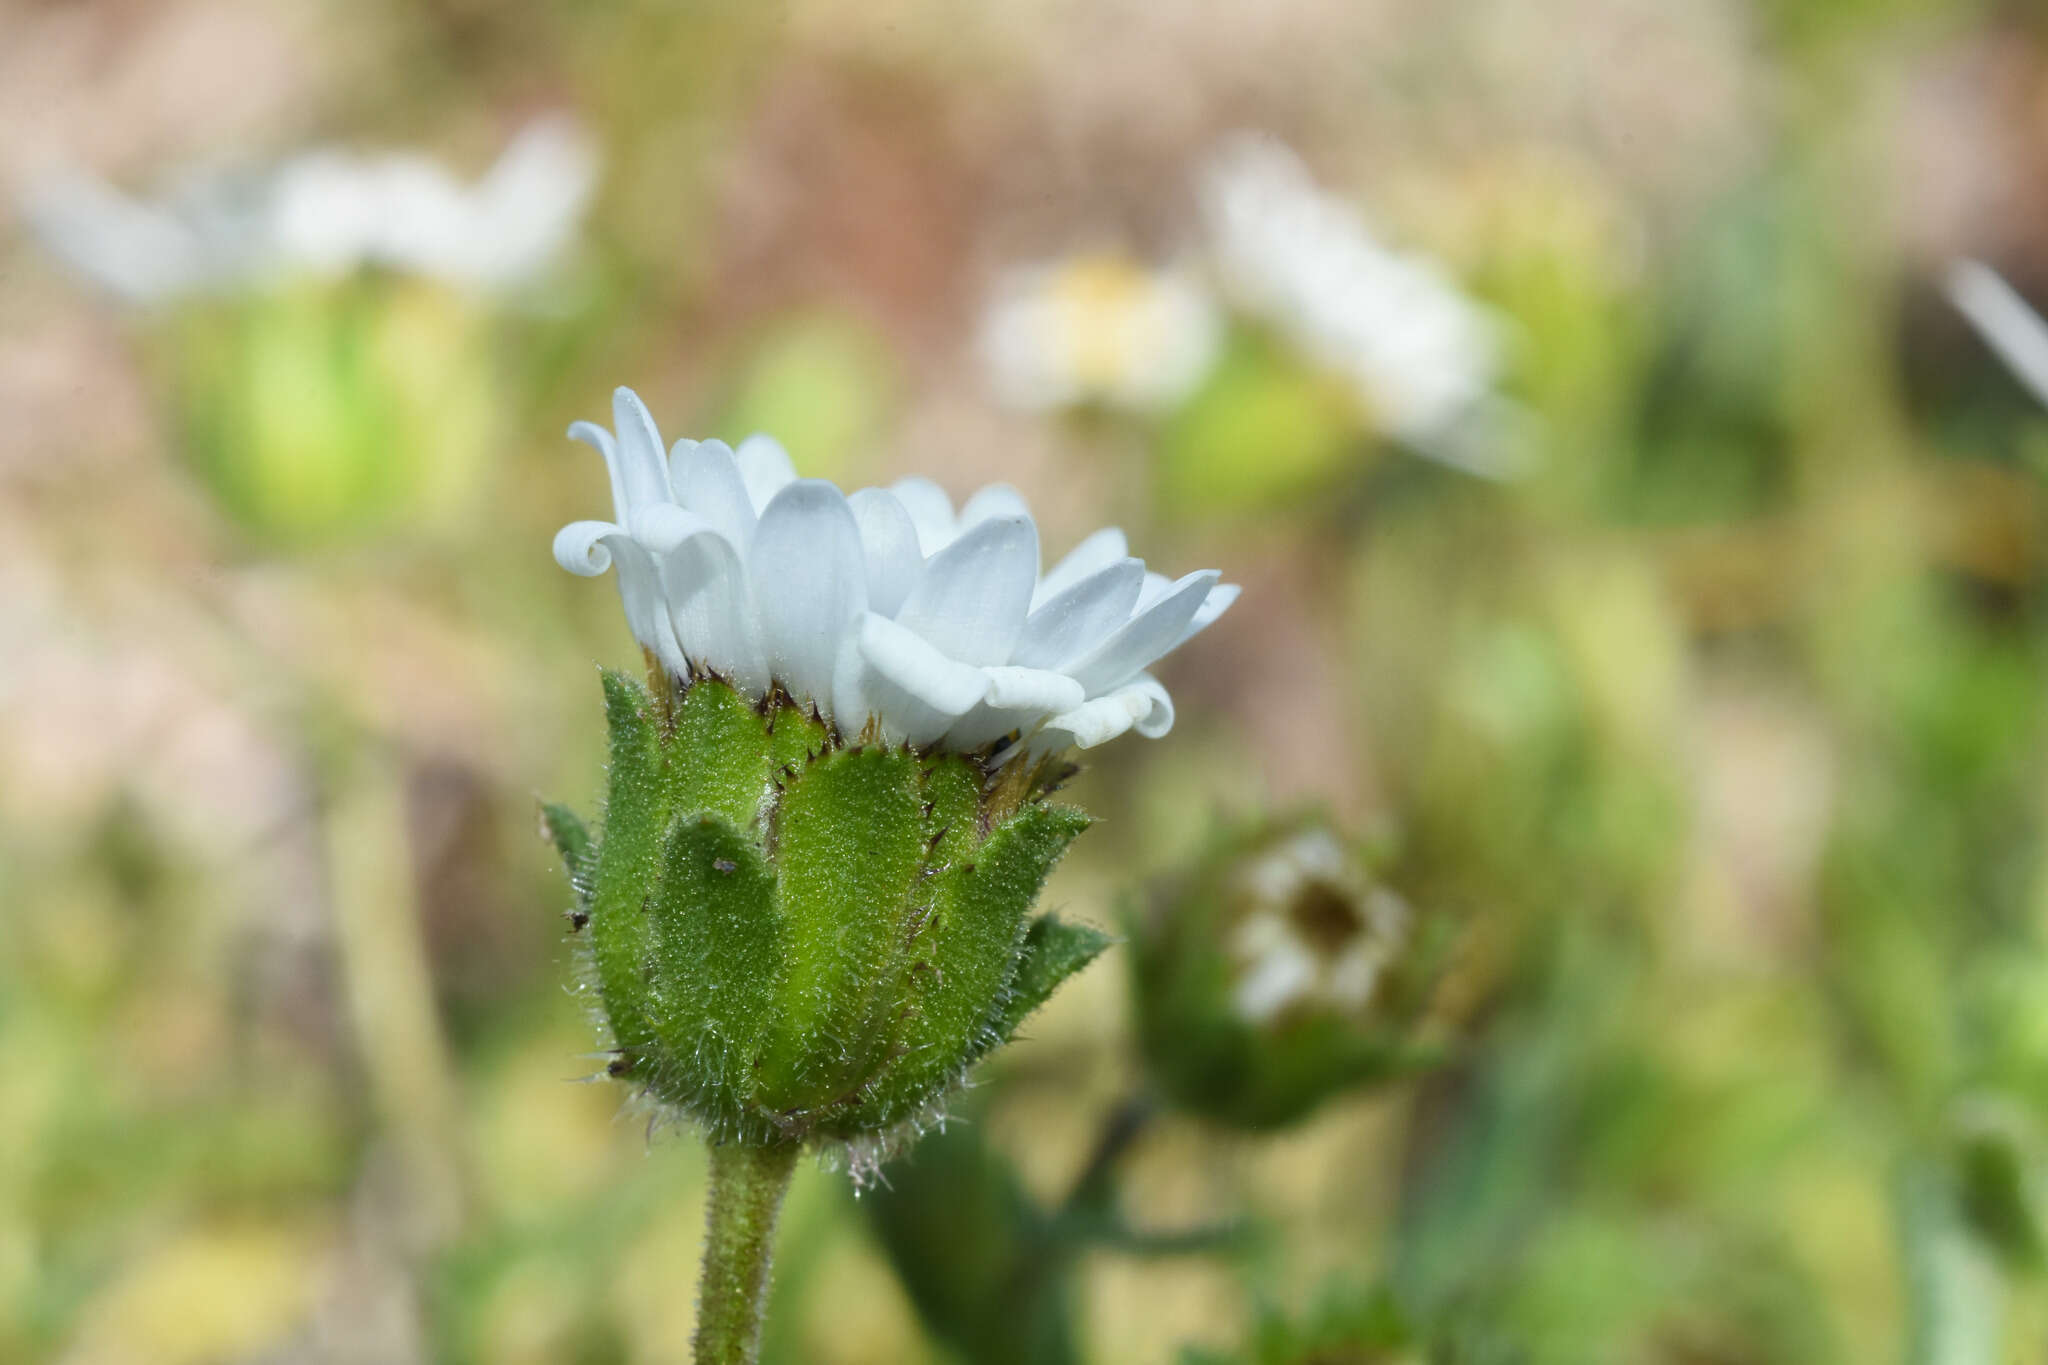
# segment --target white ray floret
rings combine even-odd
[[[613,520],[573,522],[557,533],[554,555],[564,568],[587,577],[616,568],[629,626],[640,643],[677,677],[715,675],[756,698],[776,687],[816,709],[849,739],[873,726],[889,742],[1011,755],[1097,746],[1130,730],[1158,738],[1173,725],[1173,703],[1148,667],[1214,621],[1238,595],[1210,569],[1169,580],[1130,556],[1121,530],[1100,530],[1042,573],[1036,526],[1020,493],[1002,484],[982,489],[957,510],[937,484],[915,478],[846,495],[828,481],[797,478],[788,456],[772,438],[756,434],[734,450],[717,441],[678,441],[666,454],[652,418],[631,389],[615,393],[613,431],[582,421],[569,431],[604,457],[613,496]]]

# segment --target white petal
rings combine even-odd
[[[1081,682],[1091,695],[1098,695],[1127,681],[1131,676],[1171,649],[1178,642],[1220,575],[1214,570],[1202,570],[1182,577],[1169,591],[1081,659],[1062,669]]]
[[[1131,618],[1145,573],[1142,561],[1125,558],[1081,579],[1038,606],[1031,613],[1013,655],[1015,663],[1038,668],[1058,668],[1095,647]]]
[[[669,456],[670,481],[677,501],[723,535],[744,557],[756,523],[755,510],[730,448],[720,441],[677,441]]]
[[[687,671],[687,660],[681,649],[664,604],[657,565],[646,549],[635,540],[622,536],[608,543],[614,555],[622,598],[629,625],[638,641],[654,652],[671,673],[681,675]]]
[[[784,488],[796,480],[796,473],[790,457],[779,441],[765,433],[755,433],[742,441],[735,453],[736,462],[753,507],[758,514]]]
[[[661,560],[662,586],[681,651],[698,669],[715,673],[749,695],[765,694],[770,679],[743,558],[738,548],[722,534],[709,528],[682,541]]]
[[[915,633],[880,615],[868,612],[861,623],[860,640],[863,655],[878,673],[926,703],[957,715],[983,699],[990,685],[987,671],[949,658]]]
[[[1149,673],[1140,673],[1133,681],[1112,695],[1124,697],[1135,713],[1134,727],[1141,736],[1152,739],[1164,737],[1172,729],[1175,719],[1175,711],[1170,695],[1161,683]],[[1147,704],[1148,710],[1137,713],[1139,703]]]
[[[1042,669],[999,666],[984,670],[988,678],[988,693],[984,701],[960,719],[945,736],[948,747],[963,751],[978,748],[1014,731],[1032,734],[1047,717],[1082,705],[1086,694],[1078,683],[1063,674]]]
[[[869,609],[893,618],[914,586],[923,564],[916,527],[899,500],[887,490],[871,488],[854,492],[848,499],[860,531],[866,566]]]
[[[830,713],[840,728],[842,739],[849,743],[857,742],[878,709],[872,698],[875,693],[889,693],[888,684],[878,678],[861,651],[861,628],[857,625],[842,635],[834,661]],[[884,734],[888,742],[901,742],[902,735]]]
[[[960,510],[959,526],[963,530],[981,521],[1000,516],[1031,516],[1028,503],[1020,492],[1010,485],[998,483],[985,486],[970,497]]]
[[[909,515],[916,529],[921,552],[928,557],[949,543],[958,532],[950,499],[943,489],[929,479],[913,476],[898,480],[890,489]]]
[[[1080,580],[1128,557],[1128,543],[1121,528],[1109,527],[1093,532],[1044,574],[1035,591],[1032,605],[1036,607]]]
[[[1148,609],[1164,597],[1167,592],[1174,587],[1176,581],[1158,572],[1147,571],[1138,598],[1135,611],[1141,612]]]
[[[1059,672],[1027,667],[999,666],[983,670],[988,678],[987,704],[995,707],[1038,711],[1050,716],[1083,704],[1086,692],[1077,681]]]
[[[984,671],[949,658],[919,636],[887,618],[869,612],[862,623],[859,638],[861,654],[870,669],[864,682],[865,704],[881,719],[884,735],[891,740],[925,745],[942,736],[960,716],[974,707],[988,691],[988,677]]]
[[[612,566],[612,554],[603,544],[607,537],[623,533],[615,523],[583,519],[566,525],[559,530],[553,542],[553,553],[559,565],[570,573],[589,577],[600,576]]]
[[[471,230],[467,242],[466,274],[494,287],[510,286],[538,272],[560,253],[573,234],[598,177],[598,154],[593,141],[565,116],[537,119],[522,130],[468,196]]]
[[[1963,259],[1950,268],[1946,283],[1948,296],[2022,383],[2043,402],[2048,404],[2048,325],[2002,277],[1981,262]]]
[[[1248,964],[1248,968],[1232,989],[1231,998],[1236,1013],[1249,1024],[1261,1026],[1276,1018],[1282,1011],[1314,989],[1318,972],[1317,960],[1311,951],[1290,933],[1276,940]]]
[[[1229,583],[1219,583],[1208,594],[1173,648],[1177,648],[1212,624],[1238,599],[1241,591],[1240,585]]]
[[[788,485],[764,507],[747,560],[766,659],[771,672],[793,695],[830,709],[835,665],[842,640],[866,611],[865,566],[858,527],[842,493],[824,480],[799,480]]]
[[[712,528],[708,522],[673,502],[657,502],[635,509],[627,528],[634,539],[647,549],[656,562],[691,537],[709,532]]]
[[[129,302],[152,303],[188,292],[208,283],[207,253],[193,226],[165,208],[136,201],[91,176],[64,174],[33,184],[25,198],[27,220],[49,249],[96,282]]]
[[[1037,532],[1028,517],[1004,516],[986,520],[969,529],[928,561],[895,619],[947,654],[968,664],[1006,664],[1023,628],[1036,574]]]
[[[1149,715],[1152,705],[1151,698],[1129,695],[1126,690],[1120,690],[1051,718],[1031,748],[1040,752],[1066,747],[1091,748],[1123,735],[1143,716]]]
[[[581,576],[596,576],[615,566],[628,624],[637,642],[655,652],[672,671],[683,673],[686,662],[664,607],[656,564],[646,547],[616,524],[583,520],[563,527],[557,534],[553,549],[560,566]]]
[[[614,516],[622,525],[630,515],[630,507],[619,461],[617,444],[611,433],[597,424],[587,421],[578,421],[571,424],[567,432],[570,439],[581,441],[598,451],[605,462],[612,495]]]
[[[665,562],[681,547],[694,539],[713,535],[709,524],[672,502],[655,502],[635,509],[628,536],[607,543],[619,568],[621,591],[636,638],[656,652],[670,671],[678,675],[687,673],[689,654],[684,650],[670,610],[666,587]]]
[[[998,483],[986,486],[975,493],[962,508],[958,525],[962,533],[985,521],[1000,519],[1020,519],[1033,524],[1031,571],[1034,589],[1040,569],[1040,547],[1028,504],[1021,493],[1010,485]]]
[[[672,501],[663,443],[650,413],[632,389],[621,386],[614,393],[614,425],[616,436],[616,466],[627,509]],[[630,511],[621,520],[630,523]]]
[[[373,158],[345,158],[341,182],[308,195],[304,190],[281,196],[282,235],[289,250],[336,270],[369,261],[448,280],[477,279],[470,257],[478,255],[474,241],[477,229],[467,191],[442,166],[415,154],[399,153]],[[353,178],[352,196],[361,221],[337,234],[325,225],[347,179]]]

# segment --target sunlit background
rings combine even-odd
[[[0,1361],[640,1365],[689,1359],[704,1154],[608,1082],[562,918],[571,893],[536,823],[541,797],[593,807],[603,776],[598,666],[639,666],[615,593],[553,564],[555,528],[608,507],[602,462],[562,434],[633,384],[672,437],[779,435],[801,470],[851,487],[927,473],[958,497],[1000,479],[1030,497],[1049,556],[1112,521],[1164,572],[1218,565],[1243,599],[1164,667],[1178,727],[1094,750],[1072,796],[1102,818],[1057,873],[1046,903],[1128,938],[1052,1001],[926,1143],[857,1197],[847,1174],[806,1166],[788,1208],[765,1350],[768,1361],[1250,1365],[2042,1361],[2048,1349],[2048,417],[1943,290],[1967,258],[2048,303],[2048,24],[2019,0],[1362,0],[493,4],[486,0],[0,0]],[[1293,930],[1204,900],[1259,856],[1342,866]]]

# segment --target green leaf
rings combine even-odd
[[[588,909],[595,888],[597,867],[597,852],[595,844],[585,824],[568,806],[557,803],[543,803],[541,809],[542,833],[556,848],[572,885],[579,908]]]
[[[753,825],[769,787],[770,745],[766,721],[753,705],[724,683],[709,679],[693,682],[677,704],[664,772],[670,810],[681,814],[714,813],[743,831]]]
[[[680,817],[667,835],[659,884],[649,905],[653,928],[650,1012],[677,1074],[654,1077],[657,1090],[672,1086],[683,1093],[667,1096],[736,1123],[783,969],[782,927],[776,914],[774,881],[755,842],[718,815]]]
[[[894,992],[909,945],[910,889],[923,861],[924,841],[916,762],[906,753],[867,749],[838,751],[811,763],[784,791],[772,828],[779,906],[787,944],[787,971],[779,991],[774,1031],[761,1060],[759,1101],[775,1110],[807,1113],[846,1097],[863,1082],[889,1044],[889,1019],[900,1007]]]
[[[1020,965],[1027,917],[1050,869],[1090,819],[1077,809],[1036,803],[1013,815],[969,855],[944,866],[927,882],[927,910],[912,945],[899,992],[908,1002],[899,1057],[850,1122],[869,1128],[885,1127],[914,1114],[955,1081],[973,1059],[1003,1040],[988,1030]]]
[[[997,1009],[989,1035],[997,1042],[1009,1041],[1027,1017],[1038,1009],[1064,981],[1091,963],[1114,942],[1110,936],[1092,927],[1063,921],[1049,913],[1033,922],[1025,939],[1023,954],[1007,995]]]
[[[775,780],[782,783],[792,780],[830,745],[830,734],[823,722],[794,705],[781,705],[774,710],[769,721],[770,766]]]
[[[955,1358],[981,1365],[1073,1365],[1081,1358],[1075,1343],[1075,1265],[1083,1246],[1060,1237],[1011,1164],[985,1142],[977,1114],[928,1134],[906,1158],[890,1165],[886,1185],[859,1200],[875,1235],[925,1325],[957,1353]]]
[[[926,818],[930,844],[929,865],[941,868],[966,856],[980,841],[980,810],[983,775],[976,766],[958,755],[933,755],[925,761],[924,796],[930,808]]]
[[[615,1044],[627,1053],[628,1063],[655,1037],[647,1009],[649,992],[645,977],[650,931],[643,903],[657,876],[667,808],[662,798],[661,756],[651,703],[644,690],[621,674],[608,670],[602,675],[611,745],[604,836],[599,846],[591,920],[593,957]]]

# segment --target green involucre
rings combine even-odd
[[[878,746],[839,746],[821,721],[784,700],[757,706],[717,680],[696,680],[657,699],[620,674],[604,675],[612,748],[603,832],[596,840],[566,808],[544,806],[543,821],[575,883],[595,983],[616,1052],[610,1071],[705,1124],[716,1139],[760,1145],[819,1139],[878,1145],[927,1116],[975,1060],[1008,1038],[1029,1013],[1108,944],[1103,934],[1028,914],[1051,867],[1090,820],[1011,775],[998,783],[977,759]]]

